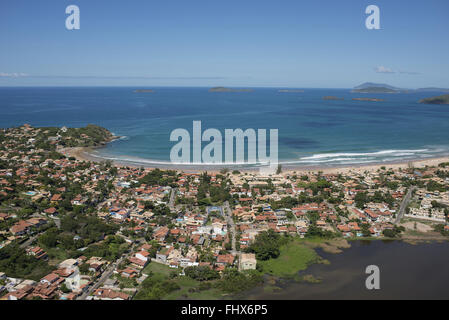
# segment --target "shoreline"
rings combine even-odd
[[[449,162],[449,155],[422,159],[400,160],[376,163],[376,162],[364,164],[321,166],[282,165],[282,174],[314,173],[319,172],[326,174],[353,173],[362,173],[366,171],[371,172],[379,170],[383,167],[394,170],[401,169],[406,169],[411,167],[416,168],[420,168],[436,166],[441,163]],[[237,170],[244,173],[257,173],[259,167],[250,168],[246,167],[219,165],[199,165],[195,164],[191,165],[171,164],[167,165],[163,164],[145,164],[131,161],[119,160],[111,160],[116,167],[126,167],[139,168],[143,167],[147,169],[157,169],[173,170],[187,172],[204,172],[219,173],[221,169],[226,168],[230,170]],[[58,151],[68,157],[73,157],[80,161],[100,162],[110,160],[99,156],[92,155],[92,152],[105,146],[97,147],[81,147],[63,148]]]

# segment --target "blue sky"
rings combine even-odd
[[[366,81],[383,82],[402,87],[412,88],[428,86],[449,87],[449,0],[416,1],[350,0],[281,1],[242,0],[214,1],[137,0],[127,1],[80,0],[41,0],[37,1],[1,0],[0,5],[0,86],[59,86],[98,85],[161,86],[264,86],[349,88]],[[78,5],[81,12],[81,30],[68,31],[65,27],[65,8],[72,4]],[[379,6],[381,30],[368,30],[365,26],[365,8],[372,4]]]

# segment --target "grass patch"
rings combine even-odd
[[[261,266],[264,273],[266,273],[277,276],[291,277],[298,273],[299,271],[304,270],[311,264],[318,261],[319,257],[313,249],[304,245],[302,240],[295,239],[287,244],[280,247],[280,255],[275,259],[270,259],[266,261],[257,261]]]
[[[176,271],[174,272],[179,272],[179,270],[177,269],[173,269],[166,265],[151,261],[144,269],[143,272],[145,274],[153,274],[153,276],[161,276],[167,278],[168,278],[171,272]]]
[[[200,289],[201,282],[186,276],[178,276],[169,281],[179,286],[180,288],[163,296],[162,299],[167,300],[175,300],[184,299],[213,300],[220,299],[223,293],[218,289],[213,287],[203,290]],[[143,273],[150,274],[150,277],[155,280],[160,281],[168,280],[171,273],[175,272],[179,273],[180,269],[174,269],[162,264],[154,262],[150,262],[143,271]]]
[[[57,247],[49,248],[43,247],[44,251],[46,251],[48,255],[50,261],[49,264],[56,265],[60,262],[69,258],[69,255],[67,251]]]
[[[179,285],[181,289],[172,292],[163,298],[169,300],[189,299],[208,300],[212,300],[219,299],[222,294],[219,289],[213,288],[204,290],[200,290],[200,282],[185,276],[182,276],[175,279],[175,283]]]

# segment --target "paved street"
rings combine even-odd
[[[231,209],[228,201],[226,201],[223,206],[223,212],[228,225],[230,226],[230,230],[229,230],[232,234],[232,240],[231,238],[232,248],[232,252],[230,252],[234,255],[238,255],[241,253],[237,251],[236,246],[236,229],[235,224],[232,218],[232,211]]]
[[[115,269],[121,262],[129,257],[132,253],[134,248],[132,247],[127,255],[123,256],[119,259],[109,265],[98,280],[91,286],[90,286],[88,290],[76,299],[78,300],[84,300],[103,284],[107,279],[109,279]]]
[[[175,208],[175,202],[176,198],[177,188],[173,188],[170,195],[169,206],[170,210],[172,210],[172,212]]]
[[[394,223],[396,224],[400,223],[401,220],[409,203],[411,199],[412,194],[416,187],[411,187],[406,194],[400,206],[396,219]]]

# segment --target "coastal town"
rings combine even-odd
[[[432,166],[415,166],[411,163],[393,167],[387,164],[368,169],[363,167],[338,171],[279,169],[276,174],[263,175],[256,171],[242,171],[224,168],[216,172],[188,172],[118,165],[108,161],[86,161],[73,156],[68,151],[72,148],[99,147],[115,138],[107,129],[91,125],[84,128],[35,128],[29,125],[0,130],[0,300],[120,300],[143,299],[222,299],[262,284],[264,275],[282,276],[278,262],[296,246],[303,249],[294,257],[298,263],[289,273],[297,273],[299,264],[324,263],[315,252],[316,248],[335,252],[350,245],[351,240],[400,239],[406,241],[449,240],[449,162],[442,162]]]

